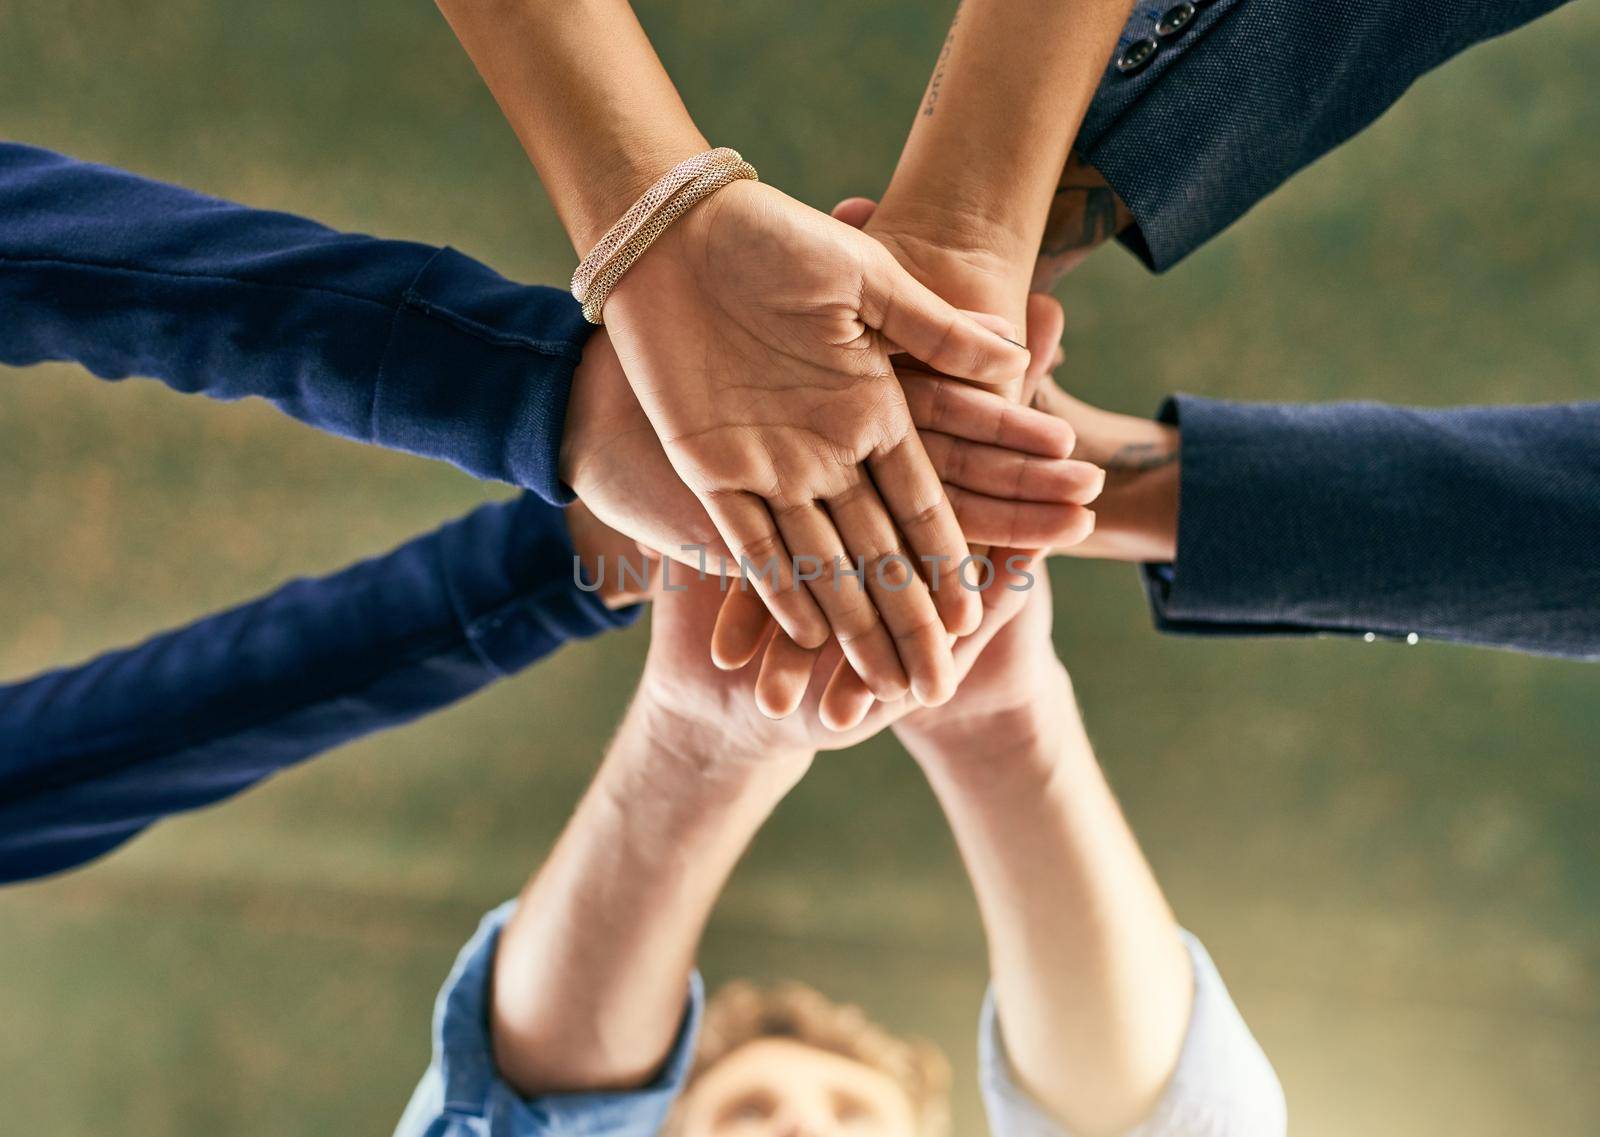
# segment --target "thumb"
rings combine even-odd
[[[863,228],[875,212],[878,204],[873,199],[862,197],[851,197],[843,200],[833,207],[831,214],[833,218],[858,229]]]
[[[1045,293],[1033,293],[1028,296],[1026,311],[1026,342],[1031,358],[1024,385],[1023,402],[1029,404],[1041,384],[1055,367],[1065,324],[1064,312],[1060,303],[1055,297]]]
[[[954,377],[988,385],[1006,384],[1024,375],[1029,361],[1025,346],[987,328],[943,300],[913,278],[884,250],[865,263],[860,318],[869,326],[928,367]]]

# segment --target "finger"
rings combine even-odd
[[[793,714],[804,700],[820,650],[802,648],[779,629],[768,642],[755,685],[755,698],[758,709],[769,718],[780,719]]]
[[[1094,512],[1081,505],[1055,502],[1018,502],[970,492],[957,487],[949,487],[948,495],[965,531],[976,545],[985,546],[1007,545],[1032,548],[1068,548],[1081,543],[1093,532],[1096,520]]]
[[[921,361],[940,372],[979,383],[999,385],[1019,380],[1026,372],[1028,359],[1025,347],[983,327],[916,281],[885,249],[881,255],[870,258],[864,275],[860,314],[865,323]]]
[[[964,679],[983,650],[1004,627],[1023,610],[1029,594],[1045,571],[1044,555],[1040,552],[1011,548],[994,548],[987,554],[994,566],[994,574],[989,586],[981,592],[984,614],[978,630],[972,635],[958,642],[954,650],[958,675]]]
[[[863,479],[850,490],[827,500],[829,511],[851,559],[865,578],[865,586],[893,641],[917,702],[930,706],[942,703],[953,693],[952,658],[945,624],[914,561],[902,546],[893,522],[871,481]],[[948,582],[952,592],[961,591],[952,571]],[[872,675],[862,674],[870,689],[877,690]],[[941,489],[938,500],[948,509]],[[954,527],[954,511],[950,512],[950,525]]]
[[[795,588],[793,565],[788,550],[764,502],[749,493],[708,494],[703,503],[736,558],[742,582],[731,587],[754,587],[784,630],[801,646],[820,647],[831,633],[827,622],[808,590]]]
[[[968,634],[976,625],[982,611],[976,598],[960,586],[953,572],[941,577],[936,574],[939,566],[953,569],[967,554],[967,540],[917,434],[913,432],[893,446],[867,459],[877,491],[905,541],[917,573],[933,583],[933,601],[947,631],[958,636]],[[840,526],[849,548],[851,536]]]
[[[999,335],[1014,343],[1021,342],[1018,328],[1012,321],[995,314],[968,309],[957,309],[964,315],[968,317],[986,329]]]
[[[951,486],[1016,502],[1043,502],[1086,505],[1096,499],[1104,488],[1105,472],[1091,463],[1069,459],[1047,458],[925,430],[921,441],[948,494]],[[962,523],[961,527],[969,542],[984,543]]]
[[[983,617],[978,630],[955,644],[954,657],[958,678],[964,678],[982,651],[1005,624],[1019,613],[1043,566],[1043,557],[1014,548],[995,548],[989,554],[995,565],[993,581],[981,594]],[[875,702],[870,690],[842,659],[832,671],[819,702],[819,719],[834,731],[850,730],[859,725],[873,709]]]
[[[1030,376],[1042,377],[1056,366],[1065,326],[1064,309],[1054,296],[1044,293],[1031,293],[1028,298],[1026,312],[1027,327],[1025,341],[1030,353]]]
[[[1044,293],[1032,293],[1028,298],[1025,317],[1027,325],[1024,340],[1030,352],[1030,364],[1024,379],[1021,400],[1025,405],[1031,403],[1040,386],[1059,363],[1061,352],[1061,340],[1064,329],[1064,311],[1055,297]]]
[[[872,692],[845,660],[841,659],[830,676],[818,705],[818,717],[824,725],[835,732],[849,730],[859,725],[872,710],[876,702]]]
[[[904,696],[909,682],[895,643],[880,616],[873,594],[854,574],[844,575],[840,569],[850,562],[846,546],[829,515],[813,502],[802,506],[779,511],[776,516],[782,536],[790,548],[808,549],[807,557],[797,558],[797,581],[803,581],[827,619],[845,655],[879,697],[892,700]]]
[[[872,199],[861,197],[850,197],[839,202],[831,212],[831,216],[854,228],[861,229],[867,224],[877,207],[877,203]]]
[[[914,425],[925,434],[931,431],[1020,452],[1064,459],[1071,455],[1076,440],[1072,427],[1059,417],[1028,407],[1020,406],[991,391],[981,390],[963,382],[917,372],[904,372],[899,375]]]
[[[771,616],[759,595],[734,584],[726,593],[713,627],[711,642],[712,660],[717,667],[724,670],[739,670],[755,658],[764,637],[772,626]]]

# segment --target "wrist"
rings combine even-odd
[[[605,155],[595,160],[585,173],[583,191],[575,197],[566,221],[570,237],[580,256],[588,254],[604,235],[657,180],[679,163],[709,149],[708,142],[690,122],[650,137],[633,139],[616,145]]]
[[[703,715],[673,699],[653,684],[648,669],[629,713],[629,722],[655,755],[657,764],[672,774],[734,792],[776,783],[786,789],[804,775],[816,753],[812,748],[775,743],[747,730],[733,729],[725,717]]]
[[[892,188],[866,225],[865,231],[883,244],[912,276],[956,307],[1003,316],[1017,323],[1020,334],[1034,252],[1011,232],[978,216],[918,197],[900,202],[892,197]]]
[[[1078,443],[1073,456],[1101,467],[1106,473],[1104,489],[1095,502],[1096,526],[1093,535],[1079,546],[1060,551],[1071,555],[1139,562],[1167,562],[1175,558],[1181,467],[1181,434],[1176,426],[1138,417],[1104,411],[1071,398],[1052,382],[1045,382],[1036,396],[1036,406],[1067,421],[1077,433]]]
[[[1051,654],[1047,654],[1032,672],[1036,677],[1027,692],[1005,706],[988,708],[972,714],[951,713],[944,707],[933,713],[919,712],[895,727],[898,737],[931,779],[937,776],[962,780],[969,774],[988,779],[999,769],[1011,776],[1032,780],[1047,778],[1062,753],[1062,741],[1082,734],[1072,683],[1064,666]],[[1007,757],[1003,766],[993,761],[998,754]]]
[[[636,543],[598,519],[588,507],[579,500],[565,510],[569,538],[588,582],[599,582],[594,594],[609,608],[616,609],[650,600],[656,587],[659,563],[641,552]]]

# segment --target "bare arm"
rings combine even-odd
[[[561,4],[532,0],[438,0],[440,8],[486,82],[535,167],[577,251],[585,254],[643,190],[672,165],[708,148],[626,0],[570,0]]]
[[[643,696],[631,707],[591,787],[543,867],[529,883],[500,941],[494,969],[492,1028],[495,1058],[503,1077],[522,1094],[632,1088],[647,1083],[666,1058],[680,1023],[695,952],[713,904],[751,836],[806,768],[810,753],[802,751],[754,762],[728,752],[728,739],[670,714]]]
[[[834,631],[879,696],[939,703],[949,695],[953,663],[945,633],[969,633],[982,614],[969,593],[919,578],[898,592],[797,587],[796,559],[882,558],[898,551],[899,537],[917,556],[960,558],[962,532],[915,430],[889,364],[890,342],[938,369],[986,385],[1010,383],[1026,368],[1025,350],[963,315],[912,278],[881,246],[768,186],[744,179],[723,188],[672,224],[620,279],[603,314],[622,368],[681,480],[693,490],[733,554],[775,570],[754,579],[775,618],[796,641],[815,648]],[[586,252],[641,191],[680,160],[707,148],[625,0],[440,0],[440,5],[529,152],[577,249]],[[651,527],[619,516],[606,519],[639,538]]]
[[[931,285],[967,308],[993,303],[990,286],[1002,290],[1009,307],[1000,311],[1020,324],[1023,299],[1073,140],[1131,8],[1131,0],[962,0],[873,227],[885,226],[907,243],[913,265],[922,250],[937,249],[975,271],[942,273]]]
[[[1022,1086],[1073,1133],[1117,1134],[1144,1118],[1157,1101],[1178,1061],[1192,1002],[1192,970],[1174,918],[1096,763],[1077,712],[1070,680],[1050,649],[1048,589],[1031,595],[1028,609],[999,635],[949,706],[909,716],[896,731],[924,769],[946,813],[971,878],[983,917],[1001,1028],[1011,1067]]]

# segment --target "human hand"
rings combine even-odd
[[[982,383],[1003,383],[1026,368],[1025,349],[985,329],[916,283],[879,244],[759,183],[741,181],[717,193],[667,231],[618,284],[607,303],[607,322],[621,365],[680,477],[700,500],[734,555],[776,570],[756,584],[778,621],[798,643],[819,647],[838,626],[865,629],[845,640],[845,654],[878,694],[893,700],[910,688],[920,702],[939,703],[951,693],[951,658],[946,634],[971,632],[982,612],[974,597],[957,587],[932,590],[918,571],[926,558],[961,559],[966,540],[920,441],[888,359],[895,346],[943,372]],[[832,565],[839,558],[885,566],[885,586],[870,572],[865,594],[816,586],[797,590],[796,554]]]
[[[1088,463],[1069,460],[1075,443],[1071,426],[1061,417],[1019,406],[994,393],[926,370],[901,355],[895,362],[910,415],[964,533],[977,544],[1041,549],[1072,544],[1093,526],[1087,509],[1102,474]],[[561,476],[599,520],[656,553],[690,567],[733,561],[697,498],[682,482],[627,382],[604,328],[592,335],[574,379],[561,450]],[[757,618],[766,611],[757,597],[748,597]],[[1059,331],[1039,343],[1054,351]]]
[[[1049,580],[1041,564],[1036,583],[1027,593],[1020,612],[1001,629],[977,657],[952,700],[938,708],[915,708],[895,722],[895,731],[909,751],[920,758],[934,754],[960,760],[989,757],[1000,740],[1014,743],[1046,737],[1059,724],[1062,714],[1076,717],[1075,707],[1061,705],[1063,689],[1070,695],[1070,685],[1052,644],[1052,606]]]
[[[822,679],[830,675],[843,655],[835,643],[807,657],[817,682],[807,684],[798,712],[778,720],[759,711],[755,695],[760,675],[753,666],[728,671],[711,664],[704,650],[723,597],[716,577],[698,579],[668,565],[654,604],[650,648],[638,696],[652,712],[675,721],[675,730],[713,739],[718,737],[738,739],[738,754],[780,757],[806,751],[842,749],[869,737],[917,706],[909,700],[875,704],[869,692],[865,696],[866,707],[841,731],[824,723]],[[958,681],[974,663],[984,647],[1022,607],[1040,570],[1037,562],[1007,550],[991,586],[977,594],[982,612],[977,631],[957,642],[953,655]]]
[[[992,392],[978,391],[953,381],[942,379],[941,400],[950,405],[969,406],[965,423],[946,426],[921,413],[917,420],[930,453],[938,457],[946,481],[1013,476],[1007,498],[971,492],[959,484],[948,490],[965,530],[974,544],[1016,548],[1069,549],[1091,538],[1097,526],[1098,500],[1105,476],[1094,464],[1077,460],[1076,442],[1072,442],[1074,461],[1051,460],[1049,504],[1016,502],[1030,460],[963,448],[963,460],[953,463],[939,434],[943,428],[970,438],[980,436],[990,420],[1020,424],[1043,438],[1046,430],[1036,410],[1019,406]],[[781,717],[799,706],[810,682],[811,668],[806,652],[780,633],[767,638],[768,616],[756,599],[736,589],[728,594],[713,635],[713,656],[723,667],[743,667],[759,649],[765,652],[755,695],[763,712]],[[1049,296],[1030,297],[1026,336],[1031,360],[1025,384],[1030,394],[1047,381],[1047,369],[1057,360],[1063,323],[1060,305]],[[820,708],[824,721],[837,729],[846,728],[871,708],[872,695],[846,665],[839,665],[829,681]],[[919,373],[906,375],[914,411],[924,399],[912,394],[924,377]],[[989,562],[1000,565],[1000,558],[991,552]]]
[[[1031,405],[1070,424],[1077,439],[1075,455],[1105,470],[1104,490],[1095,503],[1096,526],[1084,541],[1051,547],[1055,553],[1140,562],[1169,562],[1175,558],[1180,476],[1180,432],[1177,426],[1099,409],[1068,394],[1055,383],[1053,373],[1065,360],[1058,342],[1065,320],[1060,303],[1052,296],[1035,292],[1028,300],[1029,345],[1034,355],[1029,371]]]

